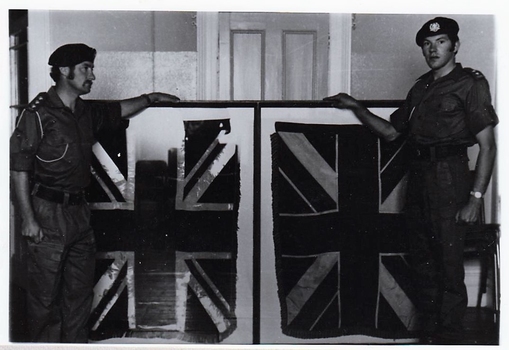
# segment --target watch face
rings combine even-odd
[[[472,195],[476,198],[482,198],[482,194],[479,192],[471,192]]]

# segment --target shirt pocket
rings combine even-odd
[[[54,131],[45,134],[43,139],[40,145],[36,156],[39,161],[46,163],[52,163],[57,162],[64,159],[69,156],[69,149],[73,146],[74,142],[68,135]]]
[[[440,138],[449,138],[462,132],[466,128],[463,107],[461,101],[453,96],[444,96],[439,104],[437,114],[437,124],[435,130],[436,135]]]
[[[460,110],[460,104],[458,100],[451,96],[445,96],[441,102],[439,108],[440,112],[446,114],[450,113],[454,113],[455,111]]]

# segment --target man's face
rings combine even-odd
[[[439,70],[444,67],[455,63],[455,54],[460,44],[457,42],[453,44],[449,38],[447,34],[441,34],[439,35],[431,36],[424,39],[422,46],[422,51],[426,61],[429,67],[433,70]]]
[[[91,91],[91,87],[95,78],[93,71],[94,67],[93,62],[85,61],[75,66],[73,71],[67,74],[67,79],[69,86],[73,88],[79,95],[87,94]]]

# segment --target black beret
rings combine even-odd
[[[48,64],[52,66],[63,67],[68,67],[76,65],[85,61],[93,62],[95,58],[96,54],[96,50],[84,44],[77,43],[75,44],[67,44],[60,47],[55,50],[51,55],[48,60]]]
[[[422,27],[418,32],[416,36],[416,42],[418,46],[422,46],[424,39],[427,37],[443,34],[447,34],[451,40],[457,40],[457,36],[459,31],[458,23],[454,20],[449,18],[443,17],[437,17],[432,19],[425,23]]]

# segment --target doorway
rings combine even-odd
[[[226,100],[313,100],[327,95],[328,82],[329,14],[261,13],[219,13],[219,98]]]

